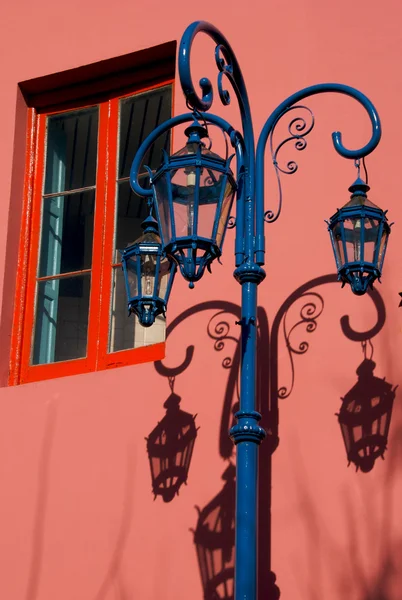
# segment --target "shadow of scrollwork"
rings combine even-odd
[[[295,358],[308,352],[309,344],[307,338],[297,343],[293,342],[296,331],[303,331],[310,336],[317,328],[319,320],[324,311],[324,298],[314,288],[338,281],[336,275],[331,274],[315,278],[296,289],[283,303],[275,316],[270,329],[266,310],[262,307],[258,308],[258,325],[257,348],[258,357],[257,376],[257,408],[262,416],[262,424],[267,432],[267,438],[260,447],[259,462],[259,483],[258,584],[258,597],[266,599],[278,599],[280,592],[275,581],[275,575],[271,570],[271,509],[272,455],[279,442],[279,401],[289,398],[295,386]],[[232,323],[240,319],[241,307],[235,303],[217,300],[212,300],[192,307],[180,314],[167,328],[167,336],[188,318],[206,311],[216,311],[208,322],[206,330],[216,352],[223,352],[222,367],[229,372],[222,406],[219,441],[219,453],[222,459],[227,460],[232,456],[233,447],[227,433],[232,423],[233,408],[239,401],[239,371],[241,356],[241,347],[239,343],[240,329],[232,328]],[[375,306],[377,313],[376,323],[368,331],[357,331],[352,328],[350,317],[346,314],[340,318],[341,331],[345,337],[354,342],[364,342],[376,336],[384,325],[386,317],[384,302],[379,292],[375,289],[369,291],[368,295]],[[167,367],[161,360],[154,364],[157,372],[164,377],[174,377],[189,368],[194,356],[195,349],[192,344],[186,348],[184,360],[177,367]],[[281,332],[284,336],[291,369],[291,381],[285,385],[279,385],[278,344]],[[302,302],[296,322],[291,324],[289,310],[298,301]],[[205,586],[205,575],[199,559],[205,598],[215,600],[221,596],[211,596]]]

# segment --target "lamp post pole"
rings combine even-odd
[[[247,92],[239,65],[230,44],[217,28],[207,22],[195,22],[186,29],[181,40],[178,59],[180,80],[187,104],[193,112],[172,118],[152,132],[139,148],[131,170],[131,186],[136,193],[153,199],[161,237],[161,249],[181,271],[192,287],[215,258],[220,256],[224,235],[219,229],[221,222],[228,228],[230,207],[234,196],[227,191],[230,187],[229,162],[207,152],[201,138],[208,136],[207,125],[217,126],[227,135],[236,154],[236,205],[235,278],[242,286],[240,393],[240,409],[236,414],[237,423],[231,428],[230,435],[237,447],[236,484],[235,600],[257,600],[257,493],[258,447],[266,433],[259,424],[260,416],[256,409],[256,370],[257,296],[258,286],[266,276],[263,268],[265,251],[264,224],[275,221],[281,213],[264,212],[264,156],[267,143],[281,117],[298,107],[298,103],[307,97],[326,92],[345,94],[357,100],[365,109],[371,122],[372,136],[367,145],[352,151],[343,145],[341,135],[338,131],[332,135],[334,148],[341,156],[358,162],[375,149],[381,138],[380,122],[376,109],[367,97],[354,88],[336,83],[319,84],[303,89],[289,97],[273,111],[263,128],[255,151],[253,128]],[[347,216],[354,224],[354,229],[348,229],[345,216],[336,213],[329,224],[340,280],[349,283],[355,293],[362,294],[380,274],[385,247],[376,253],[376,259],[364,254],[364,228],[366,220],[365,189],[359,184],[363,190],[358,209],[354,208]],[[215,61],[219,72],[217,86],[221,103],[228,105],[231,99],[224,85],[230,82],[240,106],[242,132],[237,131],[225,120],[208,112],[213,102],[212,84],[206,77],[200,80],[201,98],[192,82],[190,63],[192,42],[199,31],[208,35],[216,42]],[[151,189],[142,188],[138,176],[145,153],[157,138],[176,126],[188,122],[194,124],[185,131],[188,136],[187,151],[165,158],[164,165],[155,173],[150,173]],[[376,206],[377,213],[370,213],[372,225],[371,239],[386,245],[389,229],[384,212]],[[289,127],[290,136],[278,148],[292,140],[299,151],[307,145],[304,138],[311,130],[302,119],[293,119]],[[216,206],[215,226],[209,237],[200,233],[201,211],[205,205]],[[179,232],[175,211],[187,206],[189,219],[185,234]],[[297,170],[297,164],[291,161],[284,170],[278,166],[276,150],[273,154],[273,163],[278,176],[280,171],[291,174]],[[207,170],[213,182],[206,195],[201,188],[201,179]],[[176,183],[180,171],[187,174],[187,185]],[[355,253],[352,258],[338,249],[348,250],[348,243]],[[196,254],[201,247],[203,254]]]

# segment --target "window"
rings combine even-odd
[[[172,84],[171,78],[131,93],[116,93],[98,102],[86,102],[68,109],[30,110],[32,128],[30,142],[35,157],[27,177],[19,269],[16,306],[23,306],[23,315],[16,311],[10,378],[10,384],[14,384],[91,371],[162,358],[164,354],[165,323],[162,316],[152,328],[143,328],[134,316],[127,317],[126,296],[119,252],[141,235],[141,223],[147,214],[146,202],[132,192],[129,183],[129,173],[132,161],[139,144],[156,126],[171,116]],[[163,149],[168,149],[169,139],[167,134],[151,148],[145,161],[152,169],[158,167]]]

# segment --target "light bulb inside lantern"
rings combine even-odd
[[[361,259],[361,237],[360,233],[361,227],[361,220],[357,219],[354,224],[354,260],[356,261],[360,261]]]

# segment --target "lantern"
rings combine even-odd
[[[197,431],[195,424],[195,417],[179,408],[181,398],[172,392],[164,404],[167,413],[147,438],[147,450],[150,462],[152,485],[154,496],[161,495],[165,502],[170,502],[179,491],[182,484],[187,482],[188,474]]]
[[[144,234],[132,244],[128,245],[125,250],[121,251],[121,256],[127,294],[129,314],[135,313],[143,326],[148,327],[152,325],[159,314],[165,314],[167,304],[176,269],[175,265],[168,259],[163,254],[156,221],[150,214],[142,223]]]
[[[381,455],[382,459],[387,446],[388,434],[396,388],[392,389],[392,385],[380,378],[374,376],[373,372],[376,365],[371,359],[365,358],[357,370],[358,381],[342,400],[342,405],[338,417],[346,449],[348,460],[356,465],[356,470],[360,469],[364,472],[368,472],[373,468],[375,460]]]
[[[236,470],[234,464],[230,464],[221,477],[225,482],[224,487],[210,503],[202,511],[197,508],[199,515],[194,537],[204,593],[204,600],[234,600],[234,555],[235,533],[234,525],[235,517],[235,480]]]
[[[349,202],[335,213],[331,218],[328,225],[338,271],[338,278],[344,284],[349,283],[355,295],[363,295],[367,290],[368,286],[372,287],[374,280],[380,279],[387,245],[388,237],[390,233],[390,226],[387,221],[386,213],[367,198],[367,192],[370,188],[362,179],[358,178],[349,189],[352,194]]]
[[[220,256],[236,187],[230,165],[231,157],[223,159],[206,147],[202,140],[208,137],[207,129],[196,122],[185,130],[188,139],[185,147],[170,157],[164,152],[164,162],[156,173],[152,174],[151,181],[154,191],[156,209],[163,250],[180,268],[183,275],[191,284],[201,278],[206,267],[210,267],[211,262]]]

